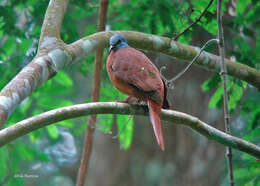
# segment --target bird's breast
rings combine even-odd
[[[127,83],[123,81],[118,78],[117,77],[114,73],[113,68],[112,70],[113,63],[115,63],[115,60],[114,62],[113,58],[114,53],[111,53],[108,58],[106,66],[109,77],[113,85],[121,92],[128,95],[134,95],[135,93],[135,89]]]

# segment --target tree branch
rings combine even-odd
[[[69,0],[50,0],[45,16],[44,21],[42,27],[40,39],[39,43],[39,47],[45,39],[48,38],[48,39],[52,38],[60,39],[60,31],[63,19]]]
[[[102,102],[98,103],[92,103],[75,105],[61,108],[49,111],[35,116],[19,122],[15,124],[0,131],[0,147],[20,137],[33,131],[51,124],[64,120],[88,115],[95,114],[110,114],[133,115],[148,115],[148,108],[145,106],[131,105],[122,103],[112,102]],[[212,127],[209,125],[201,121],[197,118],[184,113],[179,112],[170,110],[162,110],[162,119],[170,122],[174,124],[179,124],[187,126],[195,131],[211,140],[214,140],[220,143],[233,148],[247,153],[257,158],[260,158],[260,147],[244,140],[232,136]]]
[[[41,55],[35,59],[20,72],[8,85],[4,87],[0,93],[0,127],[3,124],[20,102],[30,95],[33,90],[56,74],[56,72],[64,66],[70,64],[76,60],[81,59],[90,53],[98,49],[101,49],[108,46],[108,41],[109,37],[116,33],[121,33],[127,38],[131,46],[136,48],[150,50],[160,52],[184,60],[190,61],[197,55],[200,50],[199,48],[182,44],[174,41],[169,38],[129,31],[119,31],[115,32],[109,31],[111,32],[100,32],[81,39],[69,45],[58,46],[51,50],[45,48],[46,52],[46,55]],[[226,59],[227,69],[228,74],[242,80],[246,81],[260,90],[260,72],[255,69],[243,64]],[[195,64],[207,69],[220,72],[220,64],[218,61],[219,57],[213,54],[204,51],[197,60]]]
[[[91,52],[97,49],[103,48],[108,46],[108,41],[111,36],[116,33],[119,33],[125,36],[132,47],[159,52],[175,57],[179,59],[187,61],[191,61],[199,52],[200,48],[188,45],[185,45],[178,42],[174,41],[169,38],[148,34],[138,32],[128,31],[111,31],[107,32],[101,32],[88,36],[73,43],[67,46],[69,51],[73,54],[73,60],[81,59]],[[260,72],[255,69],[241,63],[232,61],[228,59],[225,59],[227,67],[227,73],[232,76],[245,81],[254,86],[260,90]],[[203,52],[197,60],[195,64],[203,68],[214,71],[220,72],[219,56],[207,52]]]
[[[89,165],[89,161],[92,153],[93,140],[96,124],[97,115],[91,115],[88,119],[87,123],[87,127],[85,133],[84,143],[82,153],[80,166],[78,171],[77,182],[77,186],[83,186],[85,182],[87,175]],[[105,50],[101,49],[96,51],[95,63],[94,72],[93,87],[92,89],[91,102],[95,102],[99,101],[100,93],[100,89],[102,77],[103,61],[103,55],[104,51]],[[106,19],[107,15],[107,10],[109,1],[107,0],[100,0],[99,7],[99,8],[98,31],[102,31],[105,30]]]
[[[225,46],[223,29],[222,22],[222,15],[221,10],[222,2],[223,1],[219,0],[217,2],[217,11],[218,31],[218,36],[219,40],[218,45],[220,55],[221,65],[221,72],[223,91],[223,102],[224,118],[225,132],[228,134],[230,134],[230,118],[228,106],[228,98],[227,85],[226,74],[227,72],[225,60]],[[230,186],[234,186],[233,166],[232,161],[232,149],[231,147],[227,147],[226,149],[226,153],[228,166],[229,176]]]
[[[210,1],[207,6],[201,14],[196,18],[194,22],[193,22],[185,29],[180,33],[173,37],[173,40],[176,40],[182,35],[190,29],[193,25],[197,24],[204,15],[213,2],[215,0],[210,0]]]
[[[0,129],[7,119],[20,102],[21,102],[32,93],[32,91],[52,77],[57,73],[57,71],[70,62],[72,58],[68,51],[66,51],[64,42],[59,38],[59,34],[62,21],[68,2],[68,0],[51,0],[47,9],[44,21],[40,38],[38,51],[36,57],[25,67],[3,88],[0,93]]]

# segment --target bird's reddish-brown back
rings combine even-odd
[[[107,62],[107,70],[110,78],[112,82],[116,87],[118,89],[122,92],[129,95],[145,99],[145,97],[149,97],[153,100],[157,102],[162,102],[164,97],[164,85],[159,72],[152,62],[141,52],[135,49],[130,47],[126,47],[116,51],[112,51],[109,56]],[[140,91],[137,92],[138,88]]]

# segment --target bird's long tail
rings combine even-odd
[[[150,116],[150,119],[153,127],[154,133],[157,141],[163,152],[165,148],[164,142],[163,135],[163,133],[161,123],[161,111],[162,105],[151,100],[148,100],[147,102],[148,104]]]

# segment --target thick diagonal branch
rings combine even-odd
[[[110,102],[101,102],[97,103],[92,103],[75,105],[61,108],[49,111],[27,119],[19,122],[0,131],[0,147],[20,137],[33,131],[51,124],[61,121],[73,118],[95,114],[110,114],[133,115],[148,115],[148,110],[146,106],[142,106],[132,105],[122,103]],[[211,140],[213,140],[225,145],[233,148],[247,153],[259,159],[260,157],[260,147],[251,143],[236,137],[234,137],[219,130],[201,121],[197,118],[187,114],[175,111],[169,110],[162,110],[162,119],[171,123],[184,125],[192,129]]]
[[[16,107],[21,102],[27,97],[39,86],[57,73],[57,71],[70,62],[72,58],[69,53],[65,48],[65,44],[61,40],[59,36],[63,17],[69,0],[50,0],[49,6],[48,6],[45,17],[40,38],[39,46],[37,54],[35,58],[25,67],[1,90],[0,95],[0,128],[11,114]]]

